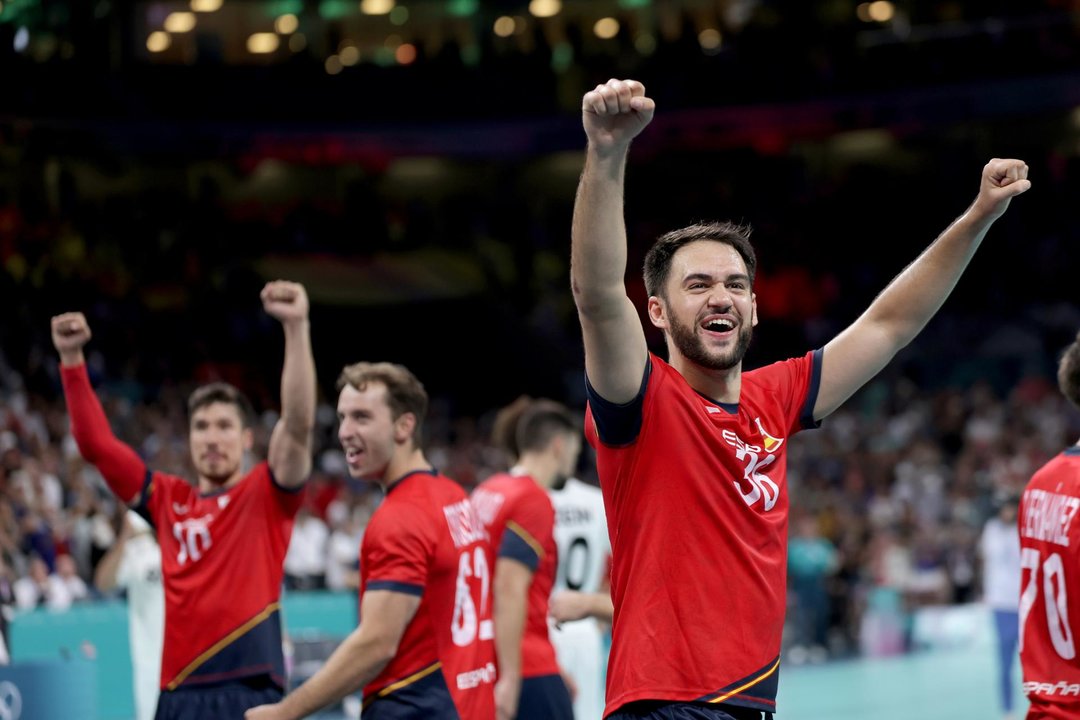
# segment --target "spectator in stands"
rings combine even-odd
[[[38,607],[43,607],[57,611],[67,610],[72,603],[73,599],[67,583],[56,574],[50,572],[47,563],[40,557],[35,555],[30,558],[28,575],[17,580],[14,586],[14,591],[17,607],[22,610],[28,610]]]

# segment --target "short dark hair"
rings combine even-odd
[[[1079,333],[1073,343],[1066,348],[1059,362],[1057,376],[1059,388],[1064,395],[1073,405],[1080,407],[1080,335]]]
[[[243,427],[249,427],[253,425],[255,413],[251,402],[241,391],[231,384],[223,382],[214,382],[196,388],[190,395],[188,399],[188,417],[192,417],[199,409],[215,403],[233,405],[239,413]]]
[[[644,263],[644,280],[648,295],[662,297],[664,286],[668,277],[673,256],[683,246],[693,242],[706,240],[725,243],[733,247],[743,259],[752,286],[756,270],[756,256],[749,238],[751,231],[750,226],[726,222],[710,222],[695,224],[666,233],[657,239],[646,255]]]
[[[414,439],[419,444],[423,424],[428,408],[429,400],[424,386],[414,374],[402,365],[388,362],[358,362],[344,367],[338,378],[336,386],[339,393],[348,385],[360,391],[364,390],[369,383],[375,382],[383,384],[387,391],[387,400],[394,421],[406,413],[412,413],[417,421],[412,435]]]
[[[520,420],[535,399],[528,395],[521,395],[509,404],[497,411],[494,418],[490,435],[492,444],[496,447],[505,451],[515,460],[521,455],[521,449],[518,444],[517,431]]]
[[[521,453],[547,448],[554,437],[563,434],[573,434],[581,431],[574,415],[562,404],[551,400],[539,399],[532,401],[522,414],[517,424],[516,433],[516,444]]]

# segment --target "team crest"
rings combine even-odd
[[[786,438],[777,438],[768,433],[763,427],[759,417],[754,419],[757,427],[763,438],[763,445],[765,450],[771,453],[776,451],[784,442]]]

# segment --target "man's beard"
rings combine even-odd
[[[752,333],[752,325],[740,323],[737,338],[735,345],[729,352],[722,354],[711,353],[707,351],[701,338],[691,326],[683,325],[676,317],[671,317],[669,332],[674,343],[682,355],[695,364],[713,370],[728,370],[740,364],[750,344]]]

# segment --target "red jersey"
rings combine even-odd
[[[285,554],[302,497],[300,490],[283,489],[274,482],[267,463],[259,463],[235,487],[203,496],[185,479],[149,471],[136,453],[112,434],[107,418],[91,387],[84,364],[60,369],[73,433],[83,457],[96,466],[117,496],[153,523],[161,550],[165,603],[165,631],[161,669],[162,690],[265,675],[284,690],[285,677],[279,604]]]
[[[360,592],[387,590],[420,596],[421,601],[400,642],[396,656],[364,690],[364,716],[375,718],[455,718],[489,720],[495,716],[493,690],[496,674],[491,613],[491,575],[487,552],[487,537],[464,490],[455,482],[435,472],[417,471],[394,483],[370,520],[363,537],[360,554]]]
[[[275,483],[267,463],[259,463],[236,485],[218,492],[202,494],[185,479],[157,472],[150,473],[142,502],[134,507],[152,519],[161,550],[165,600],[165,632],[162,663],[162,690],[268,673],[284,689],[285,683],[280,610],[283,565],[294,522],[303,497],[300,491],[284,489]]]
[[[1080,660],[1072,624],[1080,619],[1080,521],[1077,517],[1080,506],[1080,447],[1074,446],[1053,459],[1035,473],[1021,497],[1018,518],[1021,548],[1020,653],[1024,681],[1023,689],[1031,704],[1028,718],[1069,719],[1080,717]]]
[[[606,402],[590,388],[585,434],[596,450],[598,473],[604,497],[612,549],[611,589],[614,611],[605,714],[636,700],[701,701],[774,711],[786,594],[786,560],[789,499],[786,487],[787,438],[802,429],[815,426],[812,416],[819,381],[821,350],[743,374],[739,404],[721,404],[697,393],[674,368],[652,354],[638,399],[624,406]]]
[[[549,600],[554,583],[557,564],[557,547],[554,537],[555,511],[549,495],[531,476],[502,473],[490,477],[473,492],[473,503],[491,539],[489,561],[493,568],[498,557],[508,557],[521,562],[534,571],[528,593],[526,624],[522,640],[522,679],[558,674],[560,670],[549,635],[548,620]]]

